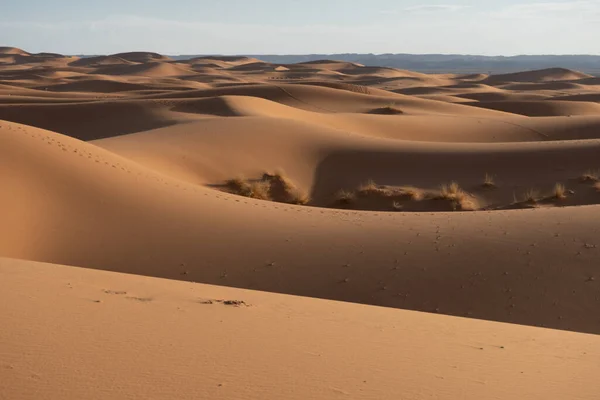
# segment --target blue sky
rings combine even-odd
[[[545,1],[533,0],[378,0],[170,0],[0,0],[0,45],[15,46],[34,52],[46,52],[104,54],[135,50],[154,51],[166,54],[286,54],[355,52],[368,53],[452,53],[492,55],[535,54],[600,54],[600,0]]]

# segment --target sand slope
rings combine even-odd
[[[0,258],[0,317],[5,328],[0,331],[0,397],[14,399],[56,399],[60,398],[115,399],[143,398],[314,399],[348,398],[361,399],[435,398],[440,399],[594,399],[600,387],[597,381],[600,337],[548,330],[288,296],[170,281]],[[245,302],[241,306],[224,305],[223,300]]]
[[[145,167],[94,146],[58,134],[8,123],[2,124],[2,181],[11,196],[0,199],[1,210],[10,210],[0,231],[1,255],[126,272],[310,296],[592,332],[600,332],[600,319],[590,318],[600,301],[597,291],[596,213],[585,207],[473,213],[365,213],[282,205],[223,194],[213,189],[185,182],[182,176],[149,164]],[[290,169],[290,175],[301,184],[310,178],[311,162],[316,165],[315,190],[326,191],[336,181],[344,184],[343,172],[351,165],[370,165],[372,176],[397,156],[389,152],[389,143],[382,143],[378,151],[366,145],[362,154],[352,150],[324,157],[305,137],[304,160],[297,160],[298,170]],[[582,162],[598,153],[594,148],[574,143],[571,148]],[[298,151],[300,142],[289,141],[288,145]],[[250,148],[239,142],[241,152]],[[207,158],[207,166],[217,166]]]

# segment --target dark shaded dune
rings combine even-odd
[[[164,56],[160,54],[152,52],[127,52],[123,53],[119,53],[110,55],[109,57],[115,57],[129,61],[139,63],[143,63],[161,61],[172,61],[171,57]]]
[[[380,108],[376,108],[367,112],[368,114],[383,115],[401,115],[405,113],[400,109],[395,107],[382,107]]]
[[[472,100],[462,98],[455,95],[447,94],[431,94],[429,95],[420,95],[418,96],[419,98],[432,100],[450,103],[468,103]]]
[[[446,86],[444,86],[450,89],[458,89],[463,90],[465,89],[483,91],[500,91],[501,89],[488,85],[476,82],[462,82],[454,84]]]
[[[584,94],[578,94],[558,96],[553,98],[553,100],[571,101],[594,102],[600,102],[600,93],[586,93]]]
[[[41,52],[39,53],[35,53],[29,54],[33,57],[44,58],[55,58],[59,59],[66,58],[71,58],[70,56],[66,56],[62,54],[56,53],[45,52]]]
[[[448,94],[453,94],[457,93],[457,90],[450,88],[446,87],[430,86],[426,86],[424,87],[412,87],[392,90],[392,92],[399,93],[407,95],[430,95],[443,93]]]
[[[148,102],[120,101],[102,102],[95,102],[77,103],[5,105],[0,106],[0,120],[10,121],[58,132],[84,141],[116,136],[169,126],[181,121],[168,111],[168,108],[158,103]]]
[[[251,58],[243,56],[200,56],[202,57],[198,57],[187,60],[187,61],[206,60],[211,60],[227,62],[235,63],[248,62],[254,62],[261,61],[254,58]]]
[[[230,71],[251,72],[257,71],[262,72],[268,72],[275,71],[276,65],[260,61],[255,62],[251,62],[239,65],[235,65],[226,69]]]
[[[562,68],[549,68],[545,69],[513,73],[492,75],[481,82],[488,84],[496,85],[501,83],[518,82],[537,82],[560,81],[565,81],[578,80],[591,77],[590,75],[580,72]]]
[[[29,92],[24,92],[20,93],[16,91],[9,95],[3,94],[0,90],[0,104],[5,105],[10,105],[45,104],[70,104],[82,102],[93,102],[98,101],[96,94],[80,93],[68,93],[44,92],[34,91],[33,93]]]
[[[364,65],[356,63],[344,61],[324,59],[319,60],[309,61],[294,64],[288,64],[291,65],[297,65],[302,66],[300,65],[325,66],[331,66],[350,67],[348,68],[357,67],[364,67]]]
[[[500,111],[527,116],[532,117],[563,116],[582,115],[600,115],[600,104],[583,102],[569,101],[562,101],[547,100],[543,101],[482,101],[468,104],[471,106]]]
[[[489,75],[485,74],[480,74],[474,73],[476,74],[458,75],[457,74],[456,79],[466,81],[481,81],[487,78],[488,78]]]
[[[12,47],[0,46],[0,54],[15,55],[29,56],[31,54],[21,49],[14,47]]]
[[[555,82],[528,83],[511,84],[502,85],[502,89],[508,90],[525,91],[548,90],[580,90],[584,88],[584,85],[572,82],[560,82]]]
[[[7,65],[9,65],[14,64],[15,60],[15,56],[14,55],[6,54],[0,54],[0,64]]]
[[[32,81],[35,85],[35,80],[44,82],[47,78],[43,75],[46,70],[36,69],[24,69],[20,70],[13,70],[3,71],[0,75],[0,79],[3,81],[17,80],[22,81]]]
[[[292,84],[299,85],[303,85],[323,87],[347,91],[355,93],[363,94],[367,94],[377,96],[384,96],[397,97],[394,93],[384,90],[351,83],[339,82],[323,81],[314,80],[310,81],[295,82]]]
[[[204,84],[207,84],[207,88],[210,87],[218,87],[223,84],[232,85],[242,85],[247,83],[245,78],[240,77],[232,76],[218,72],[212,73],[203,73],[199,72],[194,75],[177,77],[182,81],[191,81]]]
[[[194,71],[202,72],[205,71],[224,71],[224,69],[230,67],[228,66],[224,67],[218,64],[213,63],[209,62],[200,62],[191,64],[193,63],[187,64],[191,66]]]
[[[588,78],[582,79],[577,83],[584,85],[588,85],[595,86],[600,85],[600,77],[592,77]]]
[[[27,56],[19,55],[14,55],[14,65],[34,65],[40,67],[52,68],[61,67],[65,67],[72,61],[78,59],[75,57],[63,56],[58,54],[48,53],[42,53],[40,54],[32,54]]]
[[[339,75],[333,71],[299,72],[301,71],[291,71],[287,72],[278,72],[269,76],[267,80],[278,80],[285,81],[285,83],[294,84],[310,83],[321,80],[325,77],[331,81],[331,83],[339,82],[344,80],[344,77]]]
[[[79,67],[94,67],[108,65],[131,65],[136,63],[116,56],[97,56],[95,57],[81,58],[81,59],[74,61],[69,64],[70,66]]]
[[[55,84],[57,85],[48,85],[37,89],[42,89],[57,92],[82,92],[105,93],[112,93],[158,89],[162,91],[167,91],[193,89],[197,89],[197,85],[190,85],[186,88],[184,84],[177,86],[171,86],[147,84],[141,84],[126,82],[111,80],[99,80],[94,79],[90,80],[83,80],[74,82]]]
[[[455,96],[466,99],[474,100],[483,102],[506,101],[529,101],[544,100],[550,97],[545,95],[540,94],[528,93],[515,93],[507,92],[495,91],[493,92],[482,92],[459,94],[455,94]]]
[[[393,75],[400,74],[404,75],[405,71],[401,71],[393,68],[378,67],[356,66],[348,67],[337,69],[335,69],[339,72],[348,75],[368,75],[368,74],[377,76],[378,75]],[[412,73],[408,76],[414,76]]]
[[[551,192],[556,182],[565,182],[577,191],[580,196],[569,202],[565,201],[562,205],[600,204],[600,196],[594,189],[583,186],[576,179],[591,165],[598,165],[597,159],[600,149],[600,141],[596,140],[592,143],[564,142],[541,147],[535,143],[505,144],[450,144],[420,145],[403,143],[387,150],[362,149],[356,148],[341,150],[327,156],[317,167],[311,193],[313,204],[323,206],[335,206],[335,201],[340,190],[352,191],[370,181],[393,187],[418,187],[422,189],[436,191],[442,184],[458,180],[461,187],[485,200],[488,193],[481,187],[485,172],[495,175],[498,185],[489,201],[489,208],[515,203],[533,184],[543,196]],[[435,201],[412,203],[406,211],[443,211]],[[390,200],[383,208],[371,208],[375,210],[394,211]],[[360,171],[350,174],[344,172],[360,164]]]
[[[225,117],[234,117],[244,115],[239,113],[232,107],[230,105],[226,97],[211,97],[209,98],[203,98],[195,100],[189,100],[178,102],[175,106],[170,109],[173,111],[194,114],[201,114]]]

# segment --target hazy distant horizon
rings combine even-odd
[[[152,51],[163,54],[276,54],[286,55],[362,53],[387,54],[446,54],[491,56],[589,54],[598,54],[598,48],[591,38],[600,37],[600,0],[551,1],[529,0],[430,0],[426,3],[416,0],[383,0],[368,3],[354,0],[290,0],[286,1],[268,0],[215,2],[180,0],[176,5],[162,2],[135,0],[108,0],[93,3],[68,0],[24,0],[4,5],[0,19],[0,36],[5,43],[34,52],[50,51],[65,54],[111,54],[133,50]]]

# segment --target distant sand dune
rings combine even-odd
[[[484,82],[490,84],[496,84],[504,82],[540,82],[563,81],[570,81],[591,78],[591,76],[580,72],[562,68],[550,68],[539,70],[504,74],[492,75],[485,79]]]

